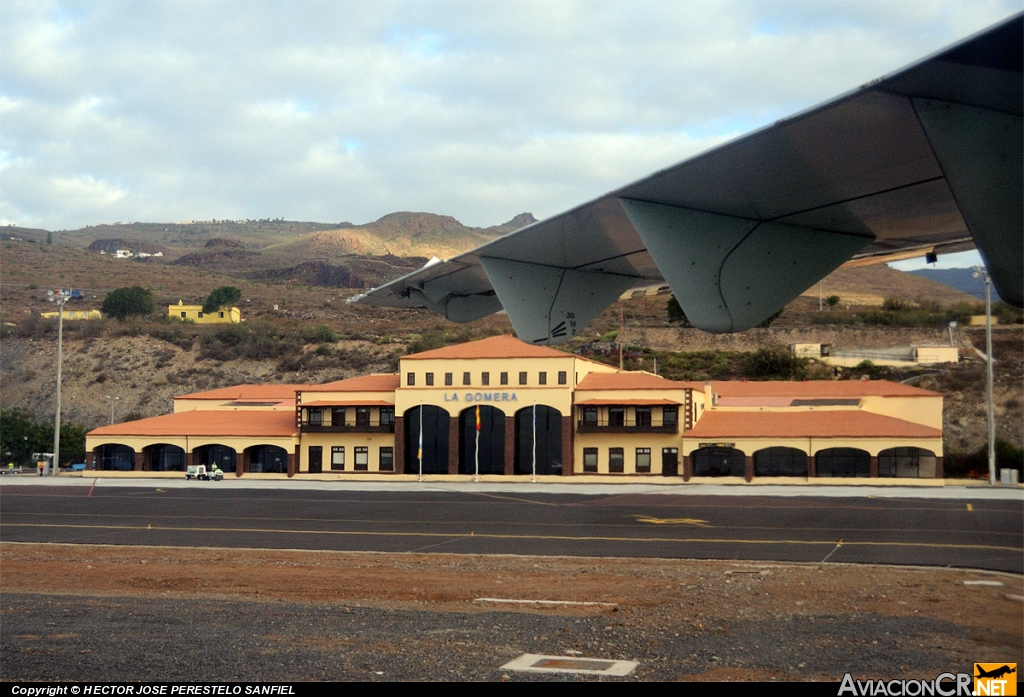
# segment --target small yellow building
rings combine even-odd
[[[89,320],[102,319],[102,313],[98,310],[62,310],[63,320]],[[40,313],[40,317],[48,319],[54,319],[58,318],[58,311]]]
[[[299,475],[421,474],[426,475],[655,476],[687,481],[748,481],[771,478],[942,478],[942,395],[889,381],[705,382],[672,381],[650,373],[625,371],[569,353],[501,336],[401,357],[398,374],[372,375],[317,385],[244,385],[177,397],[173,414],[98,428],[86,435],[89,467],[101,470],[180,471],[189,464],[217,464],[226,472]]]
[[[185,305],[180,299],[178,305],[169,305],[168,314],[169,318],[193,322],[199,324],[232,323],[241,323],[241,314],[238,307],[222,307],[211,313],[203,313],[203,305]]]

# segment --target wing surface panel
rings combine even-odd
[[[559,317],[593,315],[594,303],[612,294],[584,291],[592,286],[591,274],[608,274],[610,287],[646,288],[667,282],[696,325],[712,331],[737,331],[756,324],[779,307],[768,308],[793,294],[794,282],[808,287],[848,258],[882,258],[976,244],[988,262],[1001,296],[1019,301],[1024,278],[1021,263],[1022,231],[1020,117],[1024,109],[1023,65],[1024,14],[1018,14],[993,28],[861,88],[662,171],[571,210],[512,233],[441,264],[419,270],[352,300],[368,304],[431,308],[457,320],[514,301],[513,327],[533,342],[559,343],[573,333],[536,337],[538,327],[561,326],[550,313],[527,322],[533,304],[506,277],[497,288],[480,261],[485,258],[537,266],[534,276],[548,278],[538,267],[584,272],[557,299]],[[781,225],[756,233],[757,243],[732,240],[730,251],[720,258],[713,248],[698,254],[694,244],[715,246],[720,234],[704,225],[698,239],[672,241],[672,236],[697,233],[677,231],[653,254],[624,208],[623,200],[665,207],[667,218],[692,219],[693,211],[716,215],[722,229],[756,229],[771,222]],[[739,287],[745,264],[766,280],[787,272],[776,293],[764,287],[755,300]],[[685,255],[719,267],[698,274],[678,272]],[[943,103],[959,108],[953,120],[922,116],[922,109],[936,111]],[[721,272],[730,254],[729,291],[723,295]],[[771,244],[784,248],[787,254],[771,254]]]

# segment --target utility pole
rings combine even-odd
[[[991,280],[986,267],[974,267],[974,278],[984,277],[986,292],[986,335],[987,391],[988,447],[989,479],[990,485],[994,485],[996,481],[995,441],[994,402],[993,394],[994,388],[993,365],[994,359],[992,350],[991,315]]]
[[[51,466],[51,476],[57,476],[59,472],[60,442],[61,414],[62,355],[62,336],[63,306],[71,294],[61,289],[56,294],[48,290],[48,300],[56,303],[58,310],[58,334],[56,380],[56,389],[55,396],[56,400],[54,441],[53,452],[53,460]]]

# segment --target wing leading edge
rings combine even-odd
[[[351,300],[363,304],[432,309],[457,322],[471,321],[505,309],[519,338],[538,344],[558,344],[571,338],[625,290],[668,284],[693,325],[712,332],[740,331],[755,326],[847,260],[978,247],[1001,297],[1019,306],[1024,302],[1024,151],[1022,117],[1024,110],[1024,14],[1020,14],[889,76],[548,219],[519,230],[449,260],[425,267]]]

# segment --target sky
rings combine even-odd
[[[354,2],[156,1],[72,2],[4,0],[0,5],[0,223],[59,230],[101,223],[280,218],[291,220],[367,223],[393,211],[426,211],[455,217],[469,226],[490,226],[526,211],[544,219],[747,132],[880,77],[1021,10],[1021,0],[859,2],[609,2],[549,0],[541,2]]]

